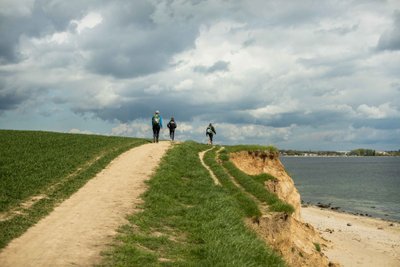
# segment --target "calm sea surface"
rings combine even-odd
[[[367,214],[377,217],[400,221],[400,157],[281,157],[281,162],[284,164],[287,171],[294,181],[303,201],[315,204],[319,202],[326,204],[331,203],[332,206],[337,206],[346,211]]]

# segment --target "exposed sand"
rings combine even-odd
[[[217,185],[221,186],[221,185],[218,179],[210,168],[206,165],[204,161],[204,157],[205,153],[213,149],[213,147],[210,148],[204,151],[199,152],[199,154],[198,154],[202,165],[208,170],[213,180],[215,185]],[[219,149],[219,150],[220,151],[222,148]]]
[[[118,227],[126,222],[126,215],[133,212],[135,207],[140,201],[139,197],[146,189],[144,181],[148,179],[170,145],[169,141],[155,144],[146,144],[132,149],[124,153],[114,160],[102,171],[68,199],[61,204],[50,214],[28,230],[25,234],[11,242],[0,254],[0,266],[25,266],[91,266],[98,263],[101,259],[100,252],[105,249],[115,235]]]
[[[302,207],[302,214],[303,220],[313,225],[321,234],[325,239],[329,240],[328,247],[322,247],[322,251],[326,254],[331,261],[340,263],[343,266],[386,266],[400,266],[400,224],[372,218],[359,216],[323,209],[316,207]],[[331,234],[329,230],[333,231]]]

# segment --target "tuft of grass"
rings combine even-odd
[[[266,146],[256,145],[235,145],[233,146],[225,146],[225,148],[227,151],[227,152],[231,153],[243,151],[264,151],[276,153],[279,153],[279,150],[274,146],[270,145]]]
[[[229,162],[229,157],[223,156],[220,159],[224,167],[246,191],[253,195],[259,200],[266,203],[270,206],[271,211],[281,212],[285,212],[289,214],[293,213],[294,209],[292,205],[286,203],[277,197],[277,195],[265,189],[264,184],[257,181],[253,178],[237,168],[230,160]],[[257,176],[256,180],[257,179],[273,179],[274,177],[267,175]],[[222,152],[221,155],[225,155]]]
[[[139,205],[142,211],[129,217],[129,224],[120,228],[120,232],[116,242],[109,251],[104,252],[105,258],[101,266],[285,266],[284,261],[270,249],[250,230],[243,223],[244,212],[231,192],[219,186],[215,186],[207,170],[201,164],[197,153],[203,150],[207,150],[208,146],[192,142],[185,142],[175,146],[164,156],[158,169],[148,183],[149,188],[143,195],[143,204]],[[212,153],[207,156],[212,158]]]
[[[272,175],[265,173],[261,173],[263,174],[253,175],[247,175],[257,182],[264,186],[265,182],[271,180],[277,180],[275,179],[277,178]]]
[[[19,204],[33,196],[43,193],[46,197],[36,202],[29,208],[7,220],[0,221],[0,248],[4,247],[14,238],[19,236],[43,217],[51,212],[56,205],[74,193],[101,170],[117,156],[131,148],[149,142],[143,139],[71,134],[30,131],[22,131],[0,130],[0,137],[0,194],[0,212],[7,212],[13,209],[19,209]]]
[[[321,252],[321,247],[319,243],[314,243],[315,248],[317,252]]]

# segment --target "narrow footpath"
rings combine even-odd
[[[122,154],[111,162],[106,168],[68,199],[55,208],[53,212],[39,222],[20,237],[14,240],[0,252],[0,267],[11,266],[15,267],[22,266],[92,266],[101,262],[100,252],[107,248],[107,245],[111,243],[118,227],[126,223],[126,216],[134,212],[135,206],[140,203],[140,196],[146,189],[144,181],[148,180],[163,156],[170,146],[170,142],[162,142],[155,144],[146,144],[132,149]]]
[[[199,152],[199,154],[198,154],[202,165],[207,169],[211,176],[213,180],[215,185],[217,185],[221,186],[221,185],[218,179],[211,169],[210,168],[210,167],[205,164],[204,159],[204,154],[213,149],[213,147],[209,148],[209,149]]]

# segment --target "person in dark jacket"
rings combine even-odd
[[[161,113],[157,110],[152,118],[152,122],[153,136],[153,142],[156,143],[156,142],[158,143],[159,138],[159,134],[160,130],[162,127],[162,118],[159,113]]]
[[[206,129],[206,136],[208,136],[209,140],[208,139],[208,144],[211,144],[212,146],[213,139],[213,135],[217,133],[216,132],[214,126],[210,123],[208,127]]]
[[[175,130],[177,126],[176,121],[175,123],[174,117],[171,117],[171,118],[168,124],[167,125],[168,129],[169,127],[170,137],[173,142],[174,140],[174,136]]]

